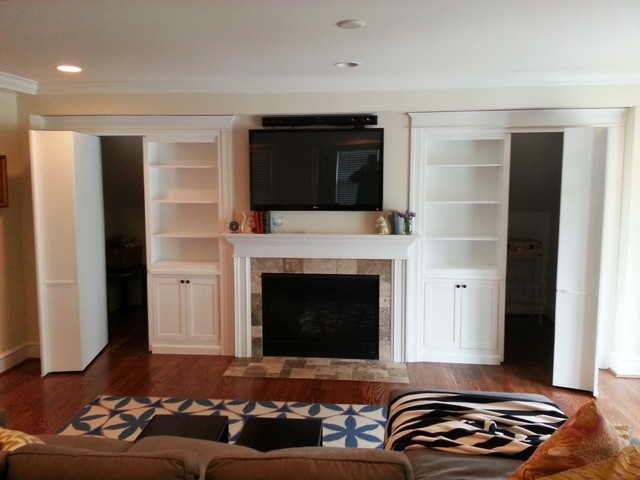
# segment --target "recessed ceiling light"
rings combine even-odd
[[[346,69],[359,67],[361,64],[358,62],[348,61],[344,61],[342,62],[338,62],[334,63],[334,66],[340,68]]]
[[[357,29],[363,27],[365,24],[365,22],[361,20],[351,19],[346,19],[348,20],[343,20],[337,23],[337,26],[343,29]]]
[[[67,73],[77,73],[82,71],[83,70],[79,67],[70,65],[61,65],[56,67],[58,70]]]

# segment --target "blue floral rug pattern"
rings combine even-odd
[[[85,407],[57,433],[64,435],[87,435],[133,441],[155,414],[196,415],[223,415],[229,417],[229,443],[235,442],[246,419],[251,416],[289,418],[323,418],[323,445],[334,447],[359,448],[382,448],[383,444],[387,413],[386,407],[365,405],[264,401],[220,400],[208,399],[200,400],[159,397],[99,396]]]

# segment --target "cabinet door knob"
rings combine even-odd
[[[467,286],[465,283],[463,286],[462,284],[462,288],[467,288]]]
[[[185,283],[189,284],[190,282],[190,280],[186,280]]]
[[[456,287],[457,288],[461,288],[461,285],[460,284],[456,284],[455,288]]]

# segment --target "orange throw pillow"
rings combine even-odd
[[[13,451],[25,445],[35,443],[44,443],[37,437],[18,431],[0,428],[0,451]]]
[[[599,411],[595,400],[591,400],[580,408],[550,437],[542,444],[526,462],[522,464],[508,480],[532,480],[606,459],[617,454],[629,444],[629,433],[627,428],[617,428],[611,425]]]
[[[636,445],[630,445],[622,450],[620,453],[605,460],[589,464],[585,466],[572,469],[546,477],[544,480],[636,480],[640,478],[640,446]]]

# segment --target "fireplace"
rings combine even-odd
[[[378,275],[380,280],[379,307],[379,361],[402,362],[408,360],[405,347],[408,318],[413,315],[413,302],[408,302],[409,258],[417,236],[411,235],[281,233],[276,235],[248,235],[228,234],[223,236],[233,248],[234,292],[234,328],[222,333],[234,340],[234,354],[239,357],[262,357],[262,295],[261,274],[266,273],[339,274]]]
[[[263,356],[319,357],[334,358],[379,359],[379,275],[370,275],[262,273],[262,298]]]
[[[391,361],[390,351],[391,283],[391,266],[389,261],[385,260],[310,259],[292,258],[252,258],[251,263],[251,330],[252,356],[257,357],[265,355],[263,349],[263,302],[262,279],[265,274],[296,274],[298,279],[304,276],[327,275],[344,277],[353,276],[363,277],[368,276],[378,277],[378,297],[375,303],[378,308],[378,327],[376,331],[378,346],[378,359],[382,361]],[[302,358],[309,354],[301,354]]]

